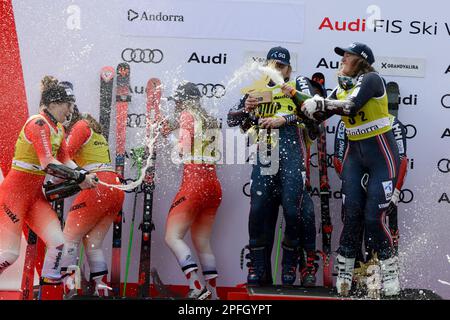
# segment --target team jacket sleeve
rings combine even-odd
[[[369,72],[371,73],[364,74],[359,77],[352,93],[346,100],[333,100],[331,97],[325,100],[325,105],[327,110],[333,112],[331,113],[347,116],[354,116],[372,97],[380,97],[384,95],[385,91],[383,82],[380,76],[374,72]]]
[[[377,73],[371,72],[360,76],[357,82],[356,88],[350,96],[349,99],[354,102],[354,107],[355,111],[353,111],[354,115],[358,111],[373,97],[380,97],[384,95],[384,85],[382,79]]]
[[[32,144],[39,159],[42,168],[46,168],[49,163],[56,159],[52,156],[52,148],[50,134],[50,129],[48,125],[44,120],[38,118],[26,124],[24,131],[27,138]]]
[[[86,121],[78,121],[73,127],[70,132],[66,139],[67,151],[69,159],[73,158],[78,151],[86,142],[90,138],[91,134],[91,129]]]

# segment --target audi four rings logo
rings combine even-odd
[[[246,182],[248,183],[244,184],[242,190],[244,195],[248,197],[250,197],[250,182]]]
[[[221,84],[215,84],[209,83],[205,84],[201,83],[197,83],[196,85],[199,89],[202,95],[208,98],[220,98],[224,96],[225,94],[225,86]]]
[[[409,203],[413,201],[414,197],[414,196],[413,192],[409,189],[403,189],[400,191],[399,198],[399,202],[404,203]],[[243,185],[242,191],[245,196],[250,197],[250,182],[247,182],[247,183]],[[312,191],[312,196],[319,196],[319,192],[317,188],[313,188],[317,191],[316,192]],[[337,191],[333,193],[333,197],[337,199],[340,199],[340,197],[336,195],[340,193],[340,191]]]
[[[450,159],[440,159],[438,163],[438,170],[443,173],[449,173],[450,171]]]
[[[450,108],[450,94],[446,94],[442,96],[441,101],[441,105],[445,108]]]
[[[310,159],[310,165],[315,168],[318,167],[317,161],[318,153],[312,153]],[[326,159],[327,167],[332,168],[334,168],[333,161],[333,154],[327,154]]]
[[[144,114],[139,114],[131,113],[127,115],[127,127],[134,128],[138,127],[139,128],[144,128],[146,124],[146,115]]]
[[[131,62],[138,63],[154,63],[156,64],[162,61],[164,57],[163,52],[159,49],[139,49],[127,48],[122,51],[121,57],[123,61],[131,63]]]
[[[415,137],[417,133],[417,130],[415,126],[411,124],[409,124],[404,126],[405,130],[405,135],[407,139],[411,139]]]
[[[413,201],[414,197],[414,196],[413,192],[409,189],[402,189],[399,195],[399,202],[404,203],[409,203]]]

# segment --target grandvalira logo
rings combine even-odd
[[[122,51],[121,57],[123,61],[131,63],[131,62],[138,63],[160,63],[164,57],[163,52],[159,49],[138,49],[127,48]]]
[[[225,87],[224,85],[220,84],[215,84],[209,83],[205,84],[201,83],[197,83],[196,85],[199,89],[202,95],[208,98],[220,98],[224,96],[226,92]]]
[[[384,62],[382,63],[381,64],[381,68],[384,69],[413,69],[418,70],[419,68],[419,66],[415,64],[395,64]]]
[[[135,10],[129,9],[128,12],[128,21],[132,22],[136,20],[141,21],[156,21],[161,22],[159,21],[168,22],[184,22],[184,17],[183,15],[179,15],[165,14],[161,12],[157,13],[145,12],[146,11],[140,12],[136,12]]]
[[[426,63],[425,59],[419,58],[395,57],[383,57],[377,56],[375,61],[374,66],[382,75],[401,76],[412,77],[425,77],[425,73]]]

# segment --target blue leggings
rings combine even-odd
[[[393,255],[393,245],[389,229],[385,222],[385,213],[397,180],[396,172],[400,161],[398,147],[392,131],[373,137],[358,141],[349,141],[343,163],[342,182],[344,224],[340,240],[340,246],[338,251],[342,256],[353,259],[360,248],[359,236],[363,225],[365,229],[365,243],[378,254],[378,259],[385,260]]]
[[[273,175],[262,175],[260,170],[263,166],[259,161],[253,168],[251,190],[251,205],[249,219],[249,228],[250,246],[265,246],[272,249],[279,207],[282,206],[285,224],[285,230],[284,243],[290,247],[297,247],[301,245],[307,250],[315,250],[315,239],[316,235],[314,209],[312,199],[304,189],[302,174],[304,170],[303,157],[299,138],[301,133],[297,127],[291,126],[279,129],[279,171]]]

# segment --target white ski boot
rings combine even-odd
[[[186,298],[189,299],[200,300],[204,300],[208,299],[211,295],[211,292],[205,287],[202,289],[193,289],[189,290],[188,294]]]
[[[353,272],[354,270],[355,258],[346,258],[338,254],[337,259],[337,264],[338,274],[336,284],[337,293],[342,296],[349,296],[352,284]]]
[[[70,299],[77,295],[77,290],[80,289],[80,280],[81,276],[79,267],[75,265],[69,265],[63,276],[63,284],[64,282],[63,291],[63,299],[66,300]]]
[[[398,259],[397,255],[392,257],[385,260],[380,260],[381,271],[383,286],[383,294],[386,296],[391,296],[400,294],[399,272]]]
[[[109,292],[107,291],[111,291],[114,290],[102,281],[103,277],[103,275],[100,276],[92,278],[95,282],[95,289],[94,296],[104,297],[108,297],[109,296]]]

